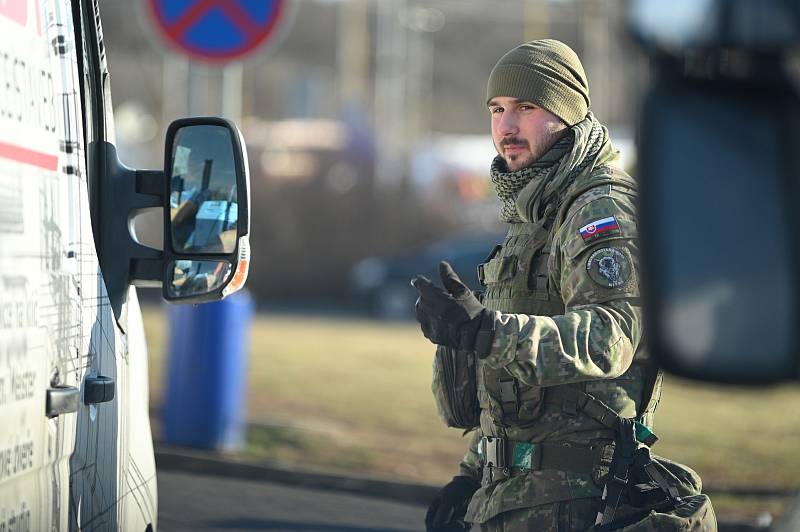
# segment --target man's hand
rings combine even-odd
[[[437,344],[465,351],[476,351],[481,358],[488,355],[492,343],[494,318],[492,313],[481,304],[472,292],[460,279],[447,262],[441,262],[439,270],[442,282],[446,290],[437,287],[428,279],[423,276],[417,276],[410,282],[419,293],[415,308],[418,321],[426,338]]]
[[[456,476],[446,485],[439,492],[427,510],[425,521],[427,532],[463,532],[469,530],[471,525],[463,521],[470,500],[475,491],[480,487],[480,483],[470,477],[464,476]]]

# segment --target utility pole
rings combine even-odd
[[[610,40],[609,33],[611,29],[608,14],[610,10],[607,0],[585,0],[580,3],[580,14],[579,21],[582,34],[584,67],[590,83],[590,90],[593,109],[597,110],[602,115],[602,119],[607,120],[610,115],[610,84],[611,72],[615,71],[610,61]]]
[[[340,87],[339,91],[341,108],[344,113],[352,106],[366,102],[367,92],[367,83],[369,68],[369,33],[368,26],[369,22],[367,0],[351,0],[340,4],[338,26],[338,59],[340,78]]]
[[[375,119],[376,157],[374,176],[377,193],[398,189],[406,172],[406,160],[408,152],[406,141],[406,126],[407,122],[405,70],[407,62],[406,30],[400,23],[400,18],[406,10],[406,0],[382,0],[375,3],[377,7],[377,15],[375,93],[374,115]]]
[[[430,113],[432,102],[434,67],[434,48],[432,34],[441,30],[445,23],[445,14],[440,10],[434,7],[428,7],[422,2],[417,2],[406,8],[403,24],[408,31],[408,56],[407,75],[408,111],[407,144],[411,149],[431,132]]]

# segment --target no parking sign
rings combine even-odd
[[[147,0],[155,26],[171,46],[193,58],[207,61],[222,62],[241,59],[277,36],[288,17],[289,0]]]

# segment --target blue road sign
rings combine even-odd
[[[287,0],[147,0],[156,27],[171,45],[194,58],[209,61],[224,61],[240,59],[262,45],[275,36],[285,18]]]

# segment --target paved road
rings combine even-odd
[[[425,507],[393,502],[374,498],[343,494],[330,491],[307,489],[260,481],[244,480],[173,471],[160,470],[158,474],[159,512],[159,529],[164,532],[204,530],[232,531],[239,532],[245,530],[289,532],[417,532],[424,530]]]

